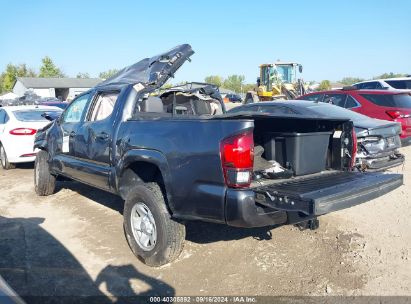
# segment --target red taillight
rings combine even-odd
[[[30,153],[26,154],[20,155],[20,157],[29,157],[36,156],[36,153]]]
[[[37,131],[37,130],[29,128],[18,128],[11,130],[8,132],[12,135],[34,135]]]
[[[220,150],[222,166],[225,180],[227,186],[235,188],[245,188],[250,185],[252,176],[254,160],[254,147],[253,132],[248,132],[227,138],[222,141],[220,145]]]
[[[357,145],[357,138],[355,130],[353,128],[352,133],[352,145],[351,160],[351,168],[353,168],[354,167],[356,163]]]
[[[387,114],[393,119],[401,118],[404,117],[403,113],[399,112],[401,111],[388,110],[387,112],[386,110],[386,114]]]

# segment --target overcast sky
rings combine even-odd
[[[243,74],[247,82],[254,83],[257,76],[259,64],[278,60],[302,62],[304,69],[303,76],[305,80],[338,80],[347,75],[368,78],[386,72],[411,73],[411,1],[406,0],[388,1],[367,0],[357,1],[237,1],[120,1],[42,1],[2,0],[0,6],[0,69],[3,70],[8,63],[25,63],[38,70],[42,57],[48,55],[68,76],[74,76],[79,72],[87,72],[92,76],[97,76],[99,72],[112,68],[120,68],[169,49],[178,44],[190,43],[195,51],[192,62],[183,66],[173,81],[203,81],[206,75]]]

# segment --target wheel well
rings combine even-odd
[[[163,192],[165,199],[167,199],[165,190],[163,177],[161,172],[157,165],[148,162],[140,161],[131,163],[127,168],[126,167],[120,177],[119,184],[119,193],[124,200],[131,188],[137,183],[147,183],[154,182],[158,184],[161,188]]]

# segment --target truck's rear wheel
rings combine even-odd
[[[41,150],[37,154],[35,161],[34,175],[35,191],[39,196],[45,196],[50,195],[54,193],[55,187],[56,177],[50,173],[49,169],[48,158],[48,152]]]
[[[182,250],[185,237],[185,226],[182,224],[173,220],[169,213],[160,187],[155,183],[145,183],[147,184],[136,185],[130,192],[126,200],[123,213],[125,234],[130,247],[134,254],[147,265],[152,266],[160,266],[168,263],[176,259],[180,254]]]
[[[1,167],[5,170],[13,169],[15,168],[15,164],[9,162],[7,156],[6,152],[2,144],[0,142],[0,159]]]

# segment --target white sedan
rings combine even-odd
[[[37,151],[33,149],[34,139],[37,130],[44,127],[50,122],[45,116],[56,118],[60,116],[62,112],[61,108],[49,106],[23,105],[25,106],[12,106],[0,107],[0,162],[3,169],[9,169],[14,168],[16,163],[33,162],[35,159]]]

